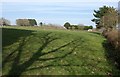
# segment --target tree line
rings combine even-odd
[[[16,25],[21,26],[33,26],[37,25],[37,21],[34,19],[17,19],[16,21]],[[4,18],[0,18],[0,26],[10,26],[11,24],[9,20]]]
[[[68,22],[67,21],[64,25],[65,28],[71,30],[71,29],[78,30],[84,30],[93,29],[93,26],[86,26],[81,24],[79,25],[72,25]]]
[[[16,25],[21,26],[36,26],[37,25],[37,21],[34,19],[16,19]],[[64,27],[67,29],[69,29],[72,30],[70,29],[74,30],[72,29],[77,30],[86,30],[94,28],[91,26],[77,25],[72,25],[68,22],[67,21],[64,25]],[[0,26],[10,26],[11,25],[9,20],[5,19],[6,18],[1,18],[0,21]],[[45,23],[40,22],[39,25],[41,26],[45,25]],[[50,25],[50,24],[49,23],[49,25]]]

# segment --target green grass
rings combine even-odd
[[[2,55],[3,61],[3,75],[108,75],[109,73],[115,75],[116,75],[120,74],[120,72],[114,65],[114,63],[110,62],[109,61],[105,54],[107,52],[103,46],[103,41],[104,43],[105,39],[97,33],[92,33],[84,31],[77,31],[57,30],[52,30],[36,28],[32,27],[33,28],[27,27],[3,27],[3,51]]]

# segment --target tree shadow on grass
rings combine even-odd
[[[70,51],[62,55],[56,57],[48,58],[42,58],[43,56],[48,55],[54,53],[60,52],[62,48],[66,48],[64,47],[68,46],[72,44],[76,44],[74,43],[78,40],[74,40],[62,45],[58,47],[48,51],[49,52],[43,52],[43,51],[49,44],[58,39],[61,39],[57,37],[49,36],[53,33],[47,33],[43,35],[43,37],[40,37],[40,41],[41,39],[42,38],[42,46],[40,46],[36,52],[32,54],[32,56],[26,61],[21,64],[20,63],[21,54],[22,54],[24,46],[28,40],[26,40],[30,38],[23,37],[19,44],[19,47],[14,51],[11,53],[16,52],[17,52],[17,53],[14,59],[13,60],[12,65],[10,71],[9,71],[7,76],[14,75],[20,76],[23,72],[30,70],[36,69],[40,69],[52,66],[56,67],[54,66],[69,66],[72,64],[60,65],[53,65],[49,64],[45,66],[41,66],[28,69],[33,63],[34,65],[34,62],[39,61],[43,62],[51,60],[55,61],[53,60],[60,60],[73,53],[73,52],[76,48],[78,45],[76,45],[73,47],[72,48]],[[8,58],[11,56],[6,57]],[[5,62],[3,65],[4,67]],[[74,66],[79,66],[77,65],[76,65]]]
[[[108,62],[112,67],[113,65],[113,69],[117,69],[119,72],[115,71],[114,70],[110,72],[112,75],[120,75],[120,57],[119,58],[120,54],[120,52],[118,55],[118,51],[109,43],[107,42],[109,41],[105,40],[104,41],[102,44],[105,50],[105,55]]]
[[[33,31],[31,30],[26,30],[18,29],[6,28],[2,28],[2,45],[3,47],[8,46],[12,44],[17,41],[19,41],[17,40],[21,37],[26,37],[31,35]]]
[[[2,48],[3,46],[2,50],[4,55],[4,49],[3,48],[12,44],[16,42],[22,37],[24,37],[25,40],[25,37],[27,37],[34,34],[31,32],[33,32],[35,31],[27,30],[18,29],[6,28],[2,28]],[[18,48],[10,53],[10,54],[5,57],[3,61],[2,59],[2,66],[3,68],[6,63],[7,62],[8,62],[10,57],[12,57],[18,50],[22,51],[20,49],[24,46],[22,46],[24,42],[24,39],[23,42],[20,43]]]

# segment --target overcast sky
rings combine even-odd
[[[2,12],[0,11],[3,14],[0,14],[1,17],[4,17],[10,20],[12,24],[15,24],[15,20],[19,18],[35,18],[37,21],[38,22],[51,23],[63,25],[66,22],[70,22],[72,24],[79,24],[92,25],[96,25],[90,20],[94,18],[93,15],[93,11],[99,9],[97,8],[104,6],[102,5],[113,6],[116,8],[118,7],[118,0],[105,0],[107,1],[101,0],[98,1],[94,0],[85,1],[75,0],[58,0],[60,1],[52,0],[2,0],[2,3],[0,3],[0,10],[2,10]]]

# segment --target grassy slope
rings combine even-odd
[[[15,27],[18,29],[7,28],[3,28],[3,74],[9,74],[36,75],[47,75],[45,74],[52,75],[50,74],[57,75],[61,74],[64,75],[83,75],[90,74],[90,75],[94,74],[101,75],[105,75],[109,73],[115,74],[119,74],[120,72],[114,67],[112,63],[109,63],[107,59],[106,60],[105,52],[106,52],[102,44],[103,43],[105,39],[101,36],[97,34],[93,33],[86,32],[82,31],[76,31],[56,30],[44,30],[36,28],[27,28],[27,27],[23,29],[23,27],[18,27],[20,28]]]

